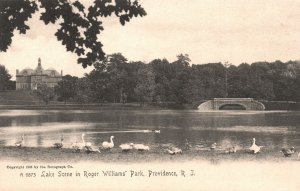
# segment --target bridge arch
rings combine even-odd
[[[241,104],[222,104],[224,105],[220,105],[218,109],[219,110],[246,110],[247,108],[245,105]]]
[[[203,103],[198,106],[198,110],[204,110],[202,111],[211,110],[219,110],[230,109],[236,107],[236,109],[253,110],[265,110],[265,106],[260,102],[253,100],[255,99],[249,98],[215,98],[212,100],[210,100]]]

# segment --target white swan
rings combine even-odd
[[[255,141],[257,140],[254,138],[253,138],[251,147],[249,149],[251,153],[255,154],[259,152],[260,152],[260,150],[261,146],[256,145]]]
[[[110,138],[110,142],[105,141],[105,142],[102,143],[102,147],[105,149],[110,149],[114,147],[114,141],[113,143],[114,136],[111,136]]]
[[[23,136],[22,134],[21,139],[22,140],[15,142],[15,146],[17,147],[21,147],[24,141],[24,134]]]
[[[55,148],[59,149],[63,147],[63,140],[65,139],[61,138],[61,142],[59,143],[55,143],[53,144],[54,148]]]
[[[97,152],[101,153],[100,149],[94,150],[92,147],[92,146],[91,142],[85,142],[84,138],[85,134],[83,132],[82,137],[82,145],[83,143],[82,149],[83,149],[88,153],[97,151],[95,152]]]
[[[178,154],[182,154],[182,149],[180,149],[176,147],[172,147],[168,149],[167,148],[168,153],[172,155]]]
[[[93,146],[84,146],[84,148],[83,148],[87,153],[96,152],[101,153],[100,148],[96,148],[98,149],[91,147]]]
[[[122,150],[123,152],[127,152],[133,149],[134,144],[132,143],[128,144],[122,144],[119,146]]]
[[[91,147],[92,146],[91,142],[85,142],[84,138],[85,134],[84,132],[82,135],[82,142],[84,147],[89,146],[87,147]]]
[[[134,144],[133,147],[135,150],[142,151],[149,151],[150,149],[150,147],[142,144]]]

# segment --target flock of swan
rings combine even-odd
[[[100,146],[97,148],[94,147],[91,142],[86,142],[84,138],[85,137],[85,133],[82,133],[81,137],[82,141],[83,142],[75,142],[71,144],[71,148],[75,151],[73,152],[79,152],[82,150],[86,151],[87,153],[92,152],[97,152],[101,153],[100,149],[110,150],[111,149],[115,146],[114,143],[113,138],[114,140],[114,136],[112,136],[110,137],[110,141],[104,141],[101,146]],[[140,151],[149,151],[150,149],[150,147],[146,145],[142,144],[137,144],[130,143],[126,144],[123,144],[119,145],[119,146],[123,152],[129,151],[134,149]],[[63,140],[65,139],[61,138],[61,141],[53,144],[53,147],[57,149],[63,148],[64,144]],[[24,135],[22,135],[20,140],[16,142],[15,141],[15,146],[18,147],[22,147],[22,146],[24,143]]]
[[[100,149],[110,150],[110,149],[114,148],[114,136],[110,136],[110,141],[104,141],[101,146],[97,147],[93,146],[91,142],[86,142],[84,139],[85,133],[82,133],[81,137],[82,141],[83,142],[76,142],[72,143],[72,148],[74,152],[79,152],[82,150],[88,153],[93,152],[97,152],[101,153]],[[126,143],[119,145],[119,146],[123,152],[127,152],[131,150],[145,151],[149,151],[150,147],[146,145],[143,144]],[[260,152],[263,146],[259,146],[256,144],[256,140],[254,137],[252,140],[252,145],[248,148],[249,153],[256,154]],[[173,146],[166,149],[167,153],[171,155],[179,154],[183,153],[182,149],[174,146]],[[290,148],[284,148],[280,151],[285,157],[289,157],[293,155],[295,152],[294,146]],[[62,137],[60,142],[52,144],[54,148],[59,149],[63,147],[63,143],[64,139]],[[225,151],[225,153],[230,154],[236,153],[238,148],[234,146],[229,148]],[[22,135],[20,140],[16,142],[15,141],[15,146],[18,147],[22,147],[22,146],[24,142],[24,135]],[[189,150],[192,146],[190,142],[186,139],[185,142],[184,148],[185,150]],[[213,143],[210,147],[210,150],[213,151],[217,148],[217,143]],[[297,157],[300,158],[300,152]]]

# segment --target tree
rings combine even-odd
[[[91,95],[96,102],[103,102],[108,100],[109,99],[109,95],[111,92],[110,88],[110,83],[109,76],[106,71],[106,69],[102,68],[102,62],[96,62],[94,65],[95,70],[94,68],[89,74],[86,75],[86,81],[81,81],[84,82],[85,82],[88,88]],[[105,59],[103,62],[104,62],[107,60]]]
[[[287,64],[284,63],[280,61],[276,61],[272,63],[270,63],[270,65],[271,73],[273,77],[272,76],[273,85],[273,89],[275,96],[275,100],[279,100],[283,101],[284,100],[288,100],[288,97],[289,91],[287,91],[289,87],[289,80],[286,74],[287,70]]]
[[[111,87],[112,91],[113,90],[112,94],[114,98],[114,102],[118,101],[117,100],[121,103],[123,103],[125,91],[127,83],[128,77],[129,77],[128,74],[126,66],[128,63],[126,58],[120,53],[116,53],[116,54],[109,55],[109,64],[107,68],[107,71],[110,77]]]
[[[209,64],[197,65],[192,65],[192,68],[190,74],[189,81],[189,89],[191,96],[190,100],[193,101],[197,101],[205,99],[211,99],[217,97],[225,97],[225,67],[220,63],[207,63]]]
[[[189,89],[190,82],[189,84],[190,76],[190,69],[189,64],[190,60],[187,54],[183,55],[184,54],[181,54],[177,56],[177,60],[172,63],[171,66],[171,70],[173,74],[173,75],[170,81],[171,101],[175,101],[177,103],[181,104],[188,103],[189,101],[190,87]]]
[[[140,61],[136,61],[138,62],[129,62],[129,63],[125,65],[125,69],[127,72],[127,74],[125,82],[125,87],[123,95],[123,103],[128,102],[137,101],[138,99],[134,91],[134,89],[136,86],[138,82],[138,70],[146,64]]]
[[[69,75],[65,75],[62,80],[54,87],[54,90],[55,94],[59,96],[58,99],[58,100],[62,100],[66,102],[69,99],[75,96],[76,94],[76,83],[78,79],[78,77],[74,77]]]
[[[137,85],[134,90],[141,104],[142,104],[145,102],[152,102],[155,94],[155,77],[153,71],[151,67],[146,65],[146,66],[143,67],[139,69],[138,74],[138,81]]]
[[[170,101],[170,79],[172,78],[173,74],[170,63],[165,59],[154,59],[156,60],[152,60],[149,64],[152,68],[155,75],[155,85],[156,83],[155,92],[155,101],[162,102]]]
[[[85,76],[86,77],[80,78],[76,81],[76,86],[75,84],[76,90],[76,94],[73,98],[73,101],[83,104],[84,103],[88,103],[94,101],[93,96],[93,91],[91,87],[91,83],[89,79]]]
[[[11,83],[10,78],[11,80],[11,75],[10,75],[5,67],[6,66],[0,65],[0,91],[7,90],[9,90],[11,87]]]
[[[36,91],[37,95],[41,101],[42,100],[47,106],[49,102],[49,101],[53,100],[54,96],[55,96],[53,88],[49,87],[46,83],[40,83],[37,85],[37,89]]]
[[[266,99],[273,100],[275,96],[274,93],[273,88],[273,84],[272,75],[268,72],[270,71],[270,67],[268,63],[264,62],[258,62],[256,63],[252,63],[251,66],[251,74],[250,72],[251,77],[251,81],[250,85],[252,90],[252,95],[250,96],[256,99]]]
[[[276,100],[288,101],[292,100],[293,101],[297,101],[300,99],[299,96],[299,86],[300,65],[299,61],[297,62],[293,62],[283,63],[280,61],[276,61],[272,63],[270,63],[271,72],[273,76],[273,87]]]
[[[189,66],[189,65],[191,61],[188,54],[180,54],[178,55],[177,56],[177,61],[173,62],[176,64],[178,64],[186,67]]]
[[[40,11],[40,18],[45,24],[54,23],[58,24],[60,27],[55,34],[58,41],[61,41],[63,45],[65,45],[67,50],[77,54],[78,56],[78,64],[82,64],[84,68],[98,60],[102,60],[105,58],[105,54],[102,49],[102,44],[98,39],[98,35],[105,29],[102,25],[101,18],[114,15],[119,18],[120,23],[123,25],[134,17],[143,16],[147,15],[144,9],[137,0],[96,0],[87,8],[78,0],[71,1],[69,0],[0,0],[0,51],[6,51],[12,42],[12,38],[15,30],[18,30],[20,34],[25,34],[30,27],[25,23],[37,12]]]
[[[128,101],[137,101],[136,96],[134,92],[134,88],[137,83],[137,70],[145,63],[139,62],[132,62],[128,63],[126,58],[119,53],[115,54],[109,55],[102,61],[98,61],[94,63],[94,69],[88,74],[86,76],[90,83],[91,87],[92,96],[96,102],[117,102],[124,103]]]
[[[128,95],[129,95],[128,90],[130,90],[131,79],[129,70],[131,69],[127,60],[121,53],[116,53],[107,56],[103,61],[97,62],[94,65],[95,69],[88,75],[88,77],[92,84],[92,88],[94,91],[97,101],[101,101],[106,100],[112,102],[117,102],[124,103]]]
[[[288,100],[299,101],[300,101],[300,65],[300,61],[293,61],[295,62],[289,61],[287,67],[286,75],[285,76],[289,79],[289,83],[290,85],[288,87],[289,90],[288,95]]]

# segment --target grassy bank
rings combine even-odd
[[[300,102],[284,101],[261,101],[265,106],[266,110],[300,110]]]
[[[76,153],[72,149],[64,148],[60,149],[50,148],[41,148],[25,147],[21,148],[13,147],[0,147],[0,160],[16,160],[30,162],[74,162],[95,161],[99,161],[109,163],[119,163],[142,162],[157,162],[161,161],[168,162],[181,162],[193,160],[208,161],[214,164],[220,163],[223,161],[256,161],[260,162],[265,161],[279,162],[292,161],[300,161],[297,157],[298,153],[297,153],[290,157],[284,157],[283,154],[278,151],[265,150],[258,154],[251,154],[246,151],[248,150],[240,150],[233,154],[228,154],[223,151],[203,151],[189,150],[182,152],[184,154],[170,155],[163,149],[153,149],[148,152],[132,151],[124,153],[119,148],[115,148],[110,151],[101,150],[101,153],[97,152],[87,153],[83,151]]]
[[[98,110],[113,109],[118,110],[127,109],[125,110],[132,109],[166,109],[168,108],[158,106],[148,105],[141,106],[140,104],[131,103],[123,104],[115,103],[95,104],[53,104],[51,103],[47,105],[43,104],[37,105],[0,105],[0,109],[10,109],[31,110],[80,110]]]

